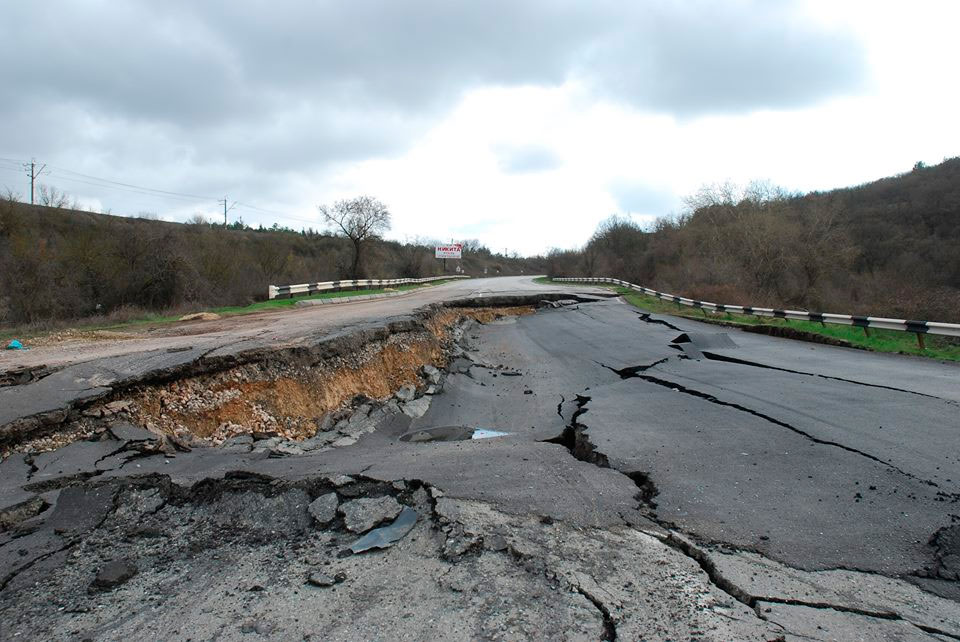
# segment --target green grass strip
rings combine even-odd
[[[788,328],[794,331],[806,333],[840,341],[852,347],[881,352],[913,355],[949,361],[960,361],[960,343],[955,338],[928,334],[924,337],[926,349],[920,349],[915,335],[911,333],[871,328],[869,337],[865,334],[862,328],[842,325],[829,324],[823,325],[815,322],[783,319],[731,313],[714,313],[701,309],[682,306],[639,293],[631,289],[618,286],[597,285],[616,292],[632,305],[647,312],[672,315],[698,321],[737,326],[753,326],[769,328]],[[552,281],[546,278],[534,279],[540,283],[570,286],[581,285]]]

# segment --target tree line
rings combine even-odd
[[[644,227],[623,216],[606,219],[581,249],[550,251],[546,261],[551,276],[610,276],[660,290],[718,303],[791,308],[817,311],[960,322],[960,157],[932,166],[917,164],[911,172],[851,188],[797,195],[760,181],[741,189],[731,184],[707,186],[688,199],[684,211]]]
[[[9,198],[0,199],[0,326],[45,323],[102,315],[117,319],[188,308],[246,304],[266,298],[267,286],[340,279],[436,276],[442,274],[442,263],[434,258],[431,241],[417,240],[405,243],[383,240],[379,236],[390,224],[385,207],[369,198],[359,203],[373,208],[374,220],[366,222],[356,203],[345,201],[325,209],[331,217],[340,217],[346,229],[337,226],[338,234],[310,229],[299,231],[278,227],[253,229],[239,221],[228,226],[209,223],[200,216],[185,224],[160,221],[150,215],[131,218],[66,209],[69,201],[59,201],[56,206],[31,206]],[[474,275],[543,273],[543,260],[498,255],[473,240],[460,263],[464,272]]]
[[[476,241],[466,241],[462,268],[471,275],[547,273],[552,276],[609,276],[686,296],[721,303],[960,322],[960,157],[930,167],[918,162],[912,171],[856,187],[797,195],[760,181],[741,188],[729,184],[709,186],[688,198],[683,212],[642,227],[628,217],[615,216],[604,221],[580,249],[550,251],[545,258],[496,255]],[[267,285],[369,277],[423,277],[442,273],[429,241],[395,242],[379,238],[391,223],[388,210],[378,201],[364,197],[321,207],[322,218],[338,234],[310,229],[250,228],[239,221],[227,226],[209,223],[199,216],[187,224],[162,222],[150,215],[128,218],[67,209],[71,201],[61,193],[50,193],[49,206],[29,206],[10,196],[0,200],[0,326],[74,319],[99,314],[119,317],[198,306],[241,305],[265,298]]]

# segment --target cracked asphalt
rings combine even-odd
[[[455,364],[419,417],[392,402],[356,418],[370,426],[352,446],[303,452],[264,440],[173,453],[147,448],[152,436],[128,428],[31,458],[13,454],[0,464],[0,639],[524,639],[959,639],[960,626],[960,367],[937,362],[764,337],[677,318],[646,316],[617,299],[597,299],[464,327]],[[36,401],[29,394],[54,388],[52,375],[31,384],[0,389],[9,401],[0,429],[33,408],[58,411],[111,382],[101,380],[55,389],[56,394]],[[417,511],[417,523],[390,548],[350,555],[358,523],[389,525],[401,505]],[[524,278],[456,284],[450,295],[555,292]],[[411,431],[451,426],[502,431],[506,436],[462,441],[401,441]],[[346,322],[320,321],[312,332],[286,319],[284,342],[347,332]],[[126,363],[197,358],[163,351],[167,357],[126,355]],[[355,326],[378,323],[373,302],[356,314]],[[94,359],[59,371],[103,372],[105,362]],[[297,322],[308,325],[330,310],[312,310]],[[144,377],[145,371],[121,372],[113,377]],[[674,342],[683,332],[692,340],[686,348]],[[409,299],[390,306],[432,302]],[[257,351],[272,347],[260,336]]]

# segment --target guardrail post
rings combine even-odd
[[[923,333],[915,333],[917,338],[918,344],[921,350],[925,350],[925,342]]]

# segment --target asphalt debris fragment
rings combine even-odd
[[[384,522],[395,518],[401,513],[402,507],[391,495],[382,497],[354,499],[339,506],[338,512],[343,515],[346,528],[350,531],[356,533],[364,533]]]
[[[127,560],[114,560],[101,567],[92,583],[90,587],[91,591],[109,591],[125,583],[137,574],[137,567],[131,562]]]
[[[317,525],[324,526],[330,523],[336,518],[339,501],[336,493],[331,492],[320,496],[309,505],[308,510],[313,518]]]
[[[346,574],[342,572],[339,572],[332,576],[322,572],[316,571],[310,573],[307,579],[308,583],[314,586],[324,588],[330,587],[340,583],[346,580]]]
[[[418,519],[418,512],[411,507],[405,506],[391,524],[372,530],[348,547],[355,554],[374,549],[382,549],[392,546],[412,530]]]

